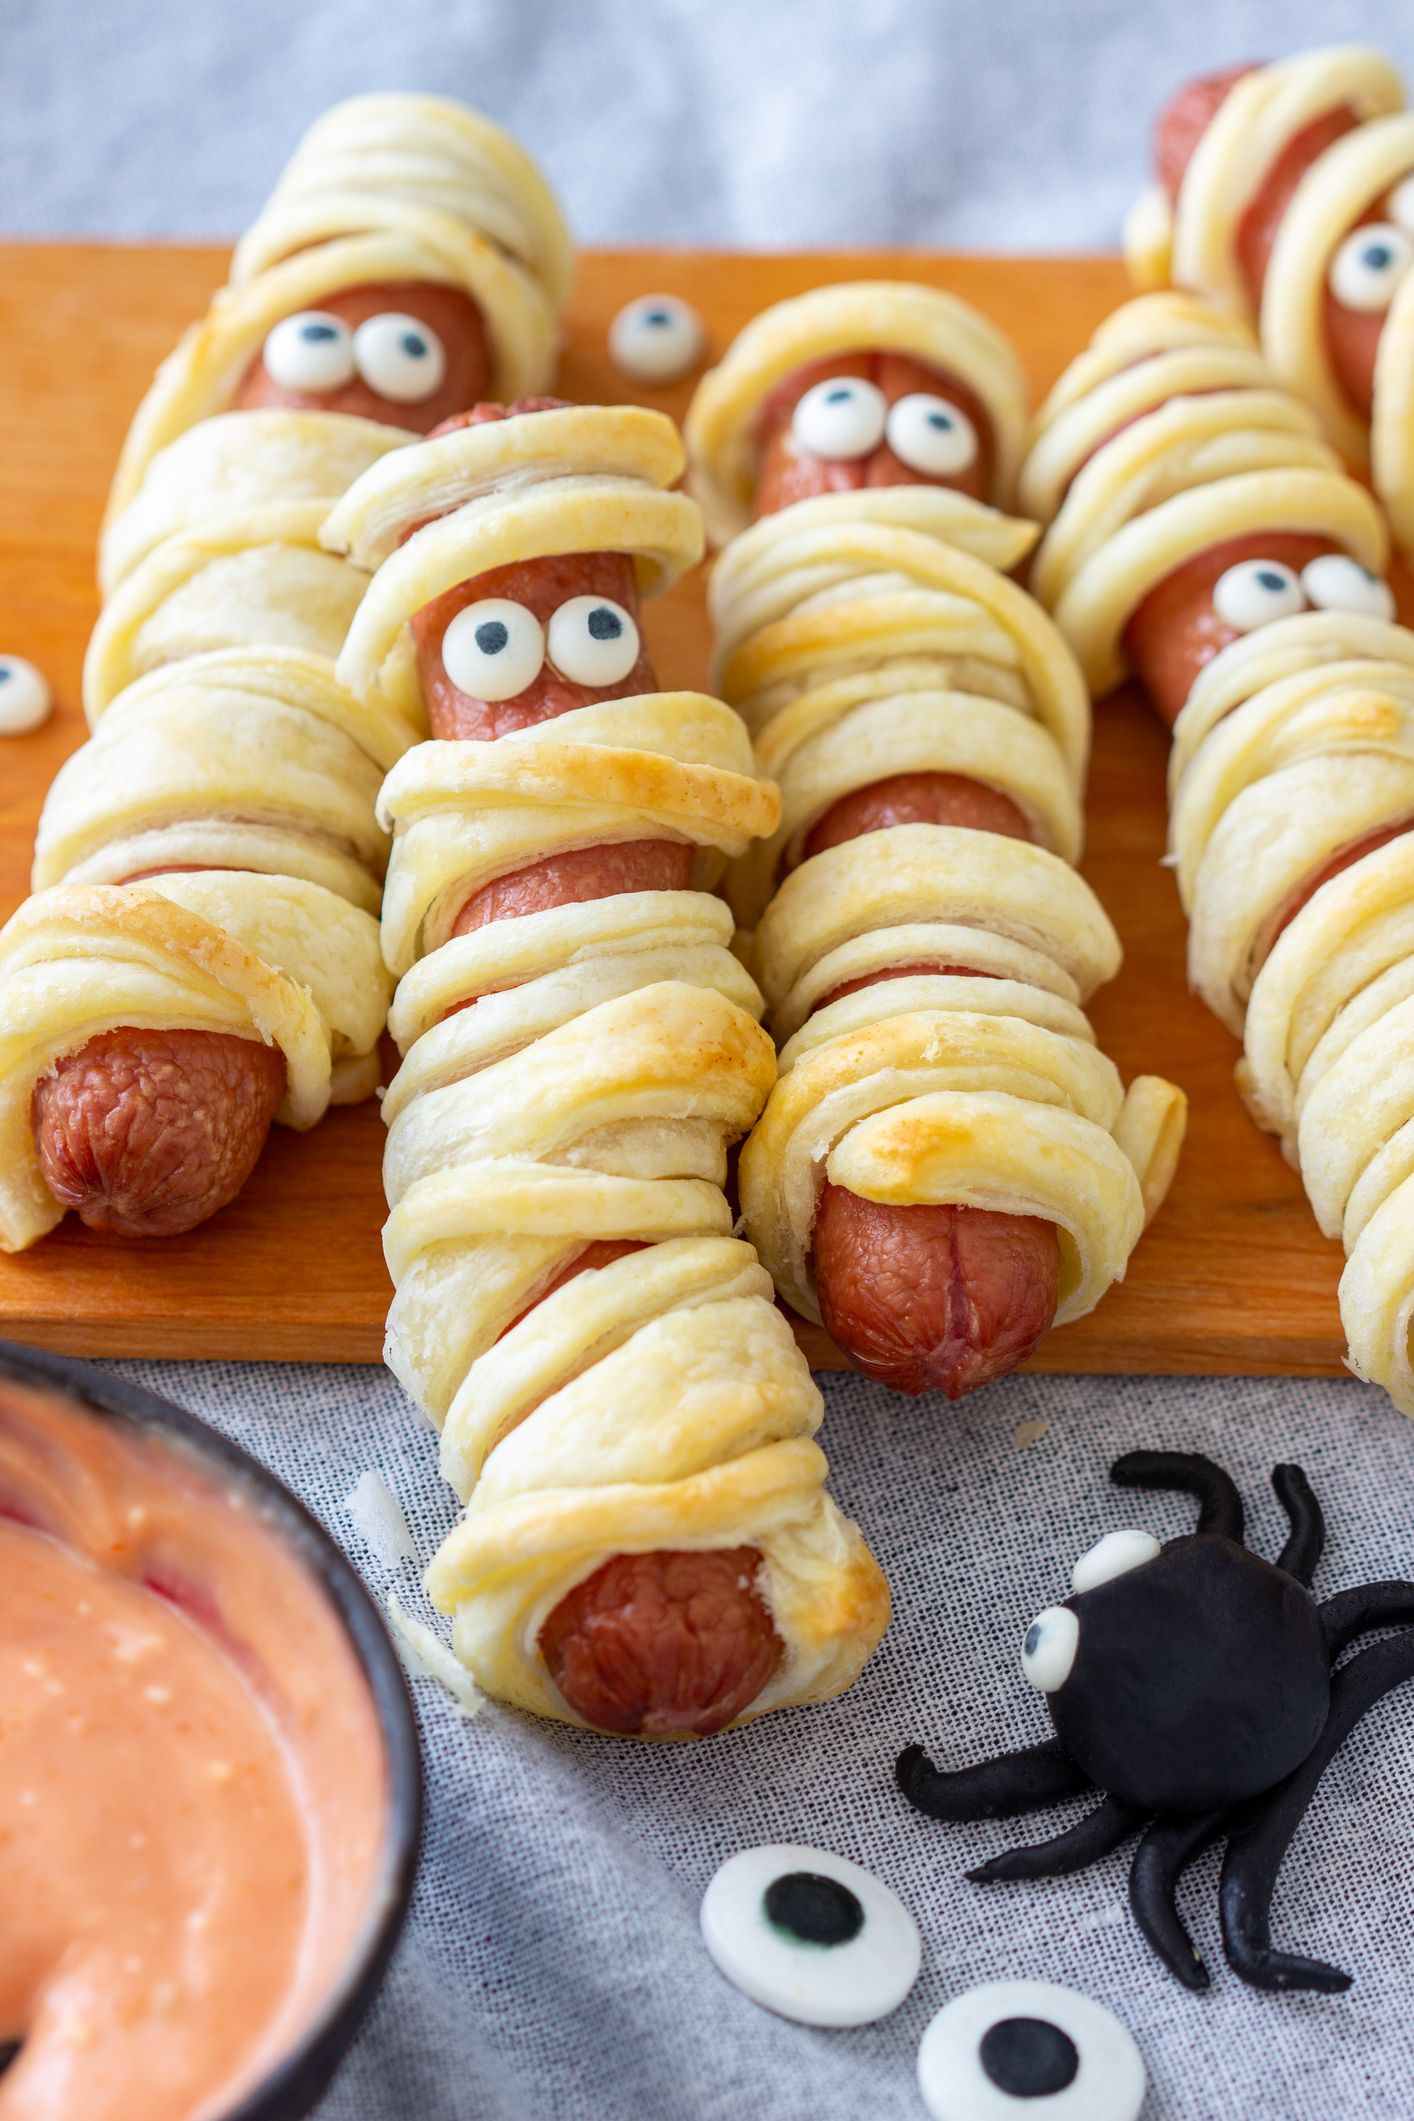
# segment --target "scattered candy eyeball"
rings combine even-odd
[[[1336,251],[1329,270],[1329,288],[1335,299],[1347,309],[1367,313],[1381,312],[1389,306],[1396,289],[1414,258],[1414,237],[1392,221],[1362,225],[1347,236]]]
[[[895,455],[911,469],[937,479],[965,472],[978,458],[978,437],[973,423],[961,409],[942,397],[928,393],[911,393],[893,403],[886,416],[886,438]]]
[[[1329,553],[1318,556],[1304,567],[1300,578],[1304,592],[1312,607],[1322,610],[1345,611],[1392,622],[1396,614],[1395,596],[1389,584],[1345,554]]]
[[[53,706],[52,690],[41,671],[31,661],[16,655],[0,654],[0,736],[22,735],[38,729],[50,716]]]
[[[699,314],[687,301],[673,295],[659,294],[637,298],[623,307],[611,322],[608,338],[610,355],[619,371],[636,380],[654,384],[669,383],[689,373],[702,359],[706,344],[705,330]]]
[[[377,394],[398,404],[418,403],[430,397],[441,387],[446,375],[446,353],[440,336],[414,316],[397,312],[385,312],[371,317],[357,327],[351,340],[354,360],[362,380]]]
[[[1153,1535],[1141,1529],[1127,1528],[1107,1533],[1075,1563],[1072,1572],[1072,1590],[1078,1594],[1092,1590],[1155,1559],[1161,1551],[1161,1544]]]
[[[1389,211],[1391,219],[1407,234],[1414,236],[1414,172],[1402,179],[1389,195]]]
[[[626,678],[637,662],[640,654],[640,633],[632,614],[612,599],[583,595],[568,600],[551,615],[547,635],[548,656],[556,669],[575,683],[602,689]]]
[[[342,319],[327,313],[309,310],[288,316],[275,325],[264,341],[263,358],[267,375],[282,388],[306,392],[325,392],[342,388],[353,380],[356,370],[352,333]]]
[[[1214,586],[1212,601],[1216,614],[1239,633],[1248,633],[1274,621],[1297,615],[1308,608],[1301,581],[1293,569],[1277,560],[1255,559],[1239,562],[1225,571]]]
[[[984,1984],[953,1999],[936,2014],[923,2035],[918,2058],[918,2079],[923,2101],[933,2121],[1137,2121],[1146,2093],[1146,2071],[1138,2046],[1117,2017],[1092,1999],[1052,1983],[1020,1980]]]
[[[702,1932],[708,1952],[724,1976],[758,2004],[798,2023],[843,2028],[873,2022],[894,2011],[914,1986],[921,1963],[920,1936],[913,1917],[893,1893],[867,1870],[830,1852],[799,1845],[768,1845],[740,1852],[718,1868],[700,1908]]]
[[[826,460],[851,460],[871,453],[884,439],[888,407],[882,392],[868,380],[843,377],[823,380],[804,393],[795,406],[790,429],[797,447],[808,456]]]
[[[1079,1640],[1079,1622],[1075,1613],[1065,1606],[1046,1608],[1033,1620],[1024,1638],[1021,1656],[1023,1674],[1032,1686],[1045,1693],[1057,1692],[1065,1683],[1074,1666]]]
[[[538,619],[525,607],[510,600],[492,598],[470,604],[452,618],[443,635],[441,647],[442,664],[451,683],[467,697],[494,703],[517,696],[537,679],[545,660],[545,635]]]

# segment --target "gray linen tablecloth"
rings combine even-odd
[[[894,1752],[913,1737],[955,1762],[1041,1734],[1044,1714],[1016,1670],[1019,1630],[1066,1586],[1070,1561],[1108,1525],[1139,1519],[1167,1536],[1191,1521],[1181,1499],[1123,1500],[1105,1490],[1110,1457],[1135,1444],[1206,1449],[1230,1464],[1249,1498],[1253,1541],[1272,1554],[1282,1533],[1265,1475],[1279,1457],[1307,1466],[1331,1519],[1319,1590],[1414,1569],[1414,1434],[1379,1395],[1349,1384],[1015,1379],[959,1409],[898,1400],[855,1379],[829,1378],[826,1437],[841,1503],[858,1516],[893,1580],[899,1614],[887,1643],[851,1696],[700,1747],[636,1749],[524,1721],[492,1704],[465,1723],[433,1686],[419,1686],[432,1799],[414,1918],[375,2013],[322,2111],[325,2121],[708,2120],[767,2112],[780,2121],[857,2121],[921,2115],[913,2074],[918,2034],[941,2001],[977,1980],[1018,1973],[1066,1980],[1107,2001],[1136,2033],[1152,2070],[1148,2121],[1323,2121],[1414,2116],[1414,1812],[1414,1689],[1381,1706],[1332,1772],[1291,1853],[1276,1909],[1279,1938],[1352,1966],[1357,1986],[1342,1999],[1257,1997],[1225,1974],[1198,2000],[1160,1974],[1128,1920],[1121,1859],[1046,1887],[974,1889],[960,1876],[1005,1830],[939,1827],[910,1814],[890,1787]],[[894,242],[1022,249],[1108,247],[1143,168],[1143,126],[1159,94],[1185,72],[1333,37],[1368,37],[1414,67],[1414,17],[1406,0],[1234,0],[1223,8],[1106,0],[827,4],[483,0],[0,0],[0,224],[27,233],[226,236],[244,225],[300,128],[331,99],[374,85],[442,89],[480,104],[523,136],[545,163],[583,240],[788,245]],[[876,1868],[916,1911],[926,1939],[922,1981],[894,2019],[858,2033],[806,2032],[760,2013],[717,1977],[698,1945],[697,1898],[722,1856],[763,1839],[817,1841]],[[402,1501],[423,1556],[452,1520],[428,1435],[388,1376],[374,1370],[125,1364],[122,1369],[208,1415],[282,1473],[354,1554],[380,1597],[394,1580],[365,1547],[345,1507],[359,1473],[376,1466]],[[1215,1856],[1197,1865],[1184,1894],[1200,1943],[1216,1965]],[[397,1591],[424,1618],[414,1569],[403,1569]]]

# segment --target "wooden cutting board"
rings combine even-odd
[[[1135,1255],[1127,1280],[1088,1318],[1052,1336],[1033,1366],[1050,1372],[1339,1373],[1342,1347],[1335,1296],[1340,1254],[1317,1233],[1294,1173],[1246,1117],[1231,1086],[1235,1042],[1185,990],[1183,927],[1172,879],[1162,868],[1164,735],[1141,703],[1122,696],[1099,709],[1089,797],[1090,842],[1084,869],[1117,923],[1127,955],[1122,973],[1091,1010],[1099,1038],[1125,1075],[1156,1070],[1181,1083],[1192,1101],[1189,1139],[1172,1196]],[[0,245],[0,650],[28,655],[52,678],[61,706],[44,732],[0,744],[0,917],[24,896],[36,815],[54,770],[85,733],[78,699],[81,658],[97,607],[92,555],[104,494],[124,430],[153,369],[225,274],[225,253],[214,249]],[[380,1121],[374,1105],[337,1113],[304,1138],[279,1129],[240,1201],[194,1235],[173,1243],[127,1244],[90,1235],[72,1220],[24,1256],[0,1259],[0,1334],[78,1354],[376,1361],[389,1291],[381,1254]],[[606,358],[605,329],[617,308],[632,295],[667,289],[691,298],[708,322],[714,354],[764,305],[822,282],[868,275],[927,279],[976,303],[1019,343],[1039,392],[1126,292],[1119,262],[1108,258],[1025,260],[864,253],[796,256],[618,252],[586,255],[568,321],[563,393],[582,402],[633,397]],[[647,630],[664,684],[703,683],[708,641],[700,579],[650,608]],[[804,1335],[813,1362],[838,1367],[841,1357],[815,1328]],[[685,386],[647,395],[678,416],[689,394]]]

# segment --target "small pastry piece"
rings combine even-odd
[[[1111,2121],[1138,2121],[1147,2088],[1146,2070],[1136,2042],[1114,2015],[1092,1999],[1053,1983],[1017,1980],[985,1984],[955,1997],[936,2014],[925,2031],[918,2058],[919,2089],[933,2121]]]
[[[47,721],[53,710],[53,694],[48,682],[35,664],[18,655],[0,654],[0,736],[15,736],[31,733]]]
[[[866,1869],[832,1853],[806,1846],[771,1845],[738,1852],[716,1871],[701,1904],[701,1927],[706,1948],[724,1976],[760,2005],[798,2023],[832,2028],[873,2023],[894,2011],[913,1988],[920,1968],[921,1944],[917,1924],[899,1899]]]
[[[1347,1989],[1350,1975],[1272,1947],[1269,1915],[1280,1864],[1325,1769],[1362,1715],[1390,1689],[1414,1676],[1414,1632],[1378,1643],[1331,1673],[1339,1657],[1363,1632],[1414,1620],[1414,1584],[1395,1581],[1359,1586],[1318,1603],[1309,1588],[1325,1540],[1322,1513],[1299,1467],[1280,1464],[1271,1479],[1291,1528],[1275,1566],[1244,1547],[1242,1501],[1226,1472],[1197,1454],[1135,1451],[1115,1462],[1110,1477],[1125,1489],[1178,1489],[1200,1502],[1196,1533],[1158,1546],[1126,1533],[1122,1552],[1112,1535],[1076,1566],[1085,1587],[1036,1618],[1023,1638],[1022,1671],[1045,1696],[1056,1735],[1044,1743],[961,1770],[942,1772],[914,1745],[899,1757],[896,1780],[909,1801],[932,1817],[952,1821],[1010,1818],[1094,1790],[1103,1801],[1076,1825],[1046,1841],[995,1856],[969,1874],[977,1883],[1061,1876],[1097,1861],[1143,1830],[1130,1873],[1131,1902],[1140,1927],[1163,1964],[1190,1990],[1207,1988],[1210,1975],[1176,1911],[1175,1892],[1188,1863],[1216,1840],[1227,1840],[1220,1897],[1224,1947],[1234,1971],[1251,1986],[1278,1991]]]

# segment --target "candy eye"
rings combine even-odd
[[[1414,257],[1414,239],[1392,221],[1357,227],[1337,249],[1329,271],[1329,288],[1336,300],[1349,310],[1372,313],[1387,309],[1399,283]]]
[[[1076,1614],[1067,1607],[1051,1607],[1042,1611],[1031,1624],[1024,1639],[1021,1656],[1022,1670],[1029,1684],[1046,1693],[1056,1692],[1065,1684],[1074,1666],[1079,1640],[1079,1623]]]
[[[1414,173],[1403,179],[1389,196],[1389,210],[1392,220],[1407,234],[1414,236]]]
[[[838,2027],[860,2025],[885,2017],[905,1999],[917,1978],[922,1953],[916,1921],[895,1895],[867,1870],[829,1852],[805,1846],[769,1845],[740,1852],[722,1865],[709,1884],[700,1909],[705,1947],[722,1973],[756,2003],[803,2024]]]
[[[640,655],[640,632],[631,614],[613,600],[585,595],[570,599],[555,611],[549,623],[547,642],[549,656],[556,669],[574,682],[599,689],[622,682],[634,668]]]
[[[511,698],[524,691],[538,677],[545,660],[545,637],[539,621],[526,607],[504,599],[486,599],[467,606],[450,621],[443,635],[441,649],[443,666],[453,686],[470,698],[492,703]]]
[[[415,317],[404,313],[388,312],[374,316],[358,326],[352,341],[353,357],[362,380],[379,395],[397,403],[416,403],[431,397],[440,387],[446,376],[446,353],[439,335]]]
[[[0,736],[21,735],[35,730],[47,720],[53,705],[51,688],[39,669],[26,659],[15,655],[0,654]]]
[[[356,371],[352,335],[342,319],[327,313],[312,311],[287,316],[271,330],[264,343],[263,358],[267,375],[281,388],[322,393],[340,388],[352,381]]]
[[[937,2013],[923,2034],[918,2060],[918,2079],[923,2101],[933,2121],[1092,2121],[1137,2121],[1146,2095],[1146,2069],[1136,2042],[1117,2018],[1094,2000],[1052,1983],[1025,1980],[988,1983],[956,1997]]]
[[[617,367],[628,376],[650,383],[666,383],[687,374],[700,361],[705,345],[705,331],[698,313],[688,302],[672,295],[649,295],[627,303],[615,316],[609,330],[609,351]]]
[[[1241,562],[1226,570],[1215,584],[1212,600],[1217,616],[1240,633],[1247,633],[1273,621],[1299,614],[1307,608],[1302,585],[1294,570],[1280,562],[1259,559]]]
[[[1301,583],[1310,604],[1317,609],[1348,612],[1393,622],[1396,608],[1394,595],[1390,586],[1347,555],[1330,553],[1316,557],[1302,570]]]
[[[1078,1594],[1090,1591],[1152,1561],[1161,1551],[1160,1541],[1142,1529],[1121,1529],[1106,1534],[1075,1563],[1072,1572],[1072,1589]]]
[[[909,468],[937,479],[956,475],[970,468],[978,456],[978,437],[973,423],[961,409],[940,396],[913,392],[894,403],[887,413],[886,436],[893,453]]]
[[[799,400],[792,416],[791,433],[800,451],[817,459],[848,460],[864,456],[878,447],[885,434],[887,408],[883,393],[872,383],[856,378],[827,379],[809,389]]]

